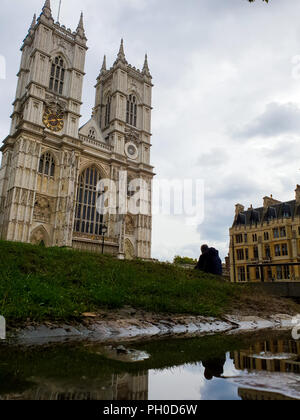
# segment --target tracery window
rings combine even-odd
[[[96,191],[98,182],[101,180],[100,174],[96,167],[92,166],[82,172],[79,178],[79,182],[76,207],[74,231],[77,232],[92,235],[101,235],[102,233],[101,227],[103,222],[103,215],[98,213],[96,206],[98,198],[101,197],[101,192]]]
[[[126,122],[131,125],[136,127],[137,125],[137,100],[135,96],[134,95],[130,95],[127,101],[127,107],[126,118]]]
[[[105,126],[109,125],[110,121],[111,111],[111,96],[108,96],[106,105],[105,110]]]
[[[92,127],[89,131],[88,137],[92,139],[96,139],[96,135],[94,127],[93,129]]]
[[[39,167],[38,171],[40,174],[52,177],[54,177],[55,171],[55,161],[51,153],[47,152],[42,155],[39,162]]]
[[[57,56],[53,62],[51,66],[49,89],[61,95],[62,96],[65,77],[65,66],[63,58],[61,56]]]

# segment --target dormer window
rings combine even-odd
[[[272,220],[276,219],[277,216],[276,209],[272,207],[269,207],[268,211],[267,218],[268,221],[272,221]]]
[[[135,127],[137,126],[137,101],[136,96],[132,95],[129,95],[129,97],[127,101],[127,105],[126,120],[127,124],[129,124]]]
[[[65,66],[63,58],[59,56],[54,59],[54,61],[51,66],[49,89],[54,92],[61,95],[63,94],[63,90],[65,77]]]
[[[291,216],[291,208],[289,204],[283,204],[282,213],[282,217],[285,218],[290,218]]]
[[[246,215],[241,213],[240,212],[237,218],[236,224],[239,225],[246,225]]]
[[[251,225],[253,223],[259,223],[260,219],[259,212],[255,210],[254,209],[251,213],[250,220]]]

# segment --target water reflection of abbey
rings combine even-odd
[[[269,341],[264,341],[258,342],[247,350],[237,351],[233,353],[234,363],[237,370],[250,370],[274,372],[294,373],[299,374],[300,372],[300,343],[292,340],[273,340]],[[274,355],[267,358],[264,356],[268,353]],[[281,358],[277,357],[281,354]]]
[[[120,401],[124,400],[148,400],[148,372],[140,372],[135,374],[113,374],[110,379],[100,384],[94,383],[95,384],[88,383],[88,391],[79,385],[77,386],[67,386],[55,383],[46,383],[42,380],[36,379],[36,387],[19,394],[11,394],[3,396],[0,396],[0,400],[86,400],[116,400]],[[68,392],[64,390],[68,388]]]
[[[279,400],[277,401],[288,400],[295,400],[295,399],[278,393],[253,389],[239,388],[238,393],[242,400],[247,401],[274,401]]]
[[[300,343],[292,340],[270,340],[258,342],[250,347],[249,350],[235,351],[232,355],[236,369],[240,370],[273,372],[282,373],[291,373],[300,374]],[[238,390],[238,395],[244,400],[273,400],[293,400],[295,399],[278,393],[254,389],[240,388]],[[269,353],[271,355],[266,358],[266,357]]]

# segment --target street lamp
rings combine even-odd
[[[104,224],[102,224],[101,227],[102,243],[102,254],[104,254],[104,240],[106,232],[107,234],[107,230],[108,230],[106,225]]]

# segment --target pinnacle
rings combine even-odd
[[[123,56],[125,57],[124,48],[124,42],[122,37],[120,47],[118,55]]]
[[[123,64],[127,64],[127,63],[124,50],[124,42],[122,37],[120,46],[119,50],[115,64],[119,62],[119,61],[125,63]]]
[[[31,31],[35,26],[36,24],[36,14],[34,14],[33,18],[30,28]]]
[[[78,31],[78,29],[82,29],[84,32],[83,17],[83,12],[81,12],[79,23],[77,29]]]
[[[148,57],[146,53],[145,55],[145,59],[143,68],[142,73],[149,77],[151,77],[151,76],[148,63]]]
[[[46,0],[42,10],[42,15],[46,16],[48,18],[52,18],[52,16],[50,0]]]
[[[84,27],[83,16],[83,12],[81,12],[80,18],[77,29],[77,33],[81,38],[86,39]]]
[[[102,65],[101,72],[105,72],[107,70],[106,63],[106,55],[104,55],[103,64]]]

